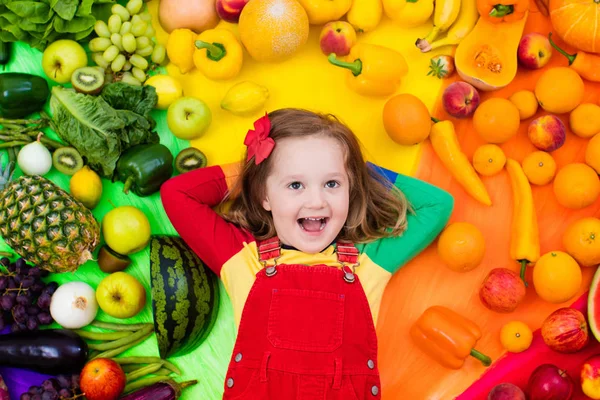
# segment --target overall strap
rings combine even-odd
[[[281,245],[279,240],[276,236],[269,239],[257,241],[259,260],[263,263],[271,259],[276,259],[280,257],[281,253]],[[336,251],[339,263],[358,264],[359,251],[352,242],[338,240],[336,243]]]

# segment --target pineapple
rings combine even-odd
[[[22,176],[16,180],[8,183],[0,193],[0,233],[8,245],[25,260],[51,272],[64,272],[75,271],[79,266],[92,258],[92,252],[99,242],[100,235],[99,224],[89,210],[63,190],[50,181],[40,176]]]

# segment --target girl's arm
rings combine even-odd
[[[447,224],[453,210],[454,200],[450,194],[443,190],[423,181],[393,172],[371,164],[370,166],[389,180],[404,193],[414,212],[407,215],[407,228],[402,235],[381,239],[366,245],[364,250],[372,260],[390,273],[394,273],[433,242],[438,235]]]
[[[161,186],[161,199],[168,217],[179,234],[195,253],[218,275],[223,264],[243,247],[243,242],[250,242],[254,240],[250,233],[226,221],[211,208],[220,203],[230,188],[231,183],[237,176],[237,168],[233,165],[216,166],[197,169],[170,179]]]

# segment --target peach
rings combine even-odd
[[[324,54],[327,55],[334,53],[338,56],[344,56],[349,54],[351,48],[355,45],[357,40],[356,33],[353,26],[349,23],[344,21],[333,21],[324,25],[320,34],[319,40],[321,49]]]
[[[480,96],[476,88],[468,83],[459,81],[451,84],[444,91],[442,99],[443,105],[447,113],[456,118],[465,118],[471,116],[475,111],[479,105],[480,101]]]
[[[566,139],[566,128],[562,121],[554,115],[544,115],[532,121],[528,128],[528,136],[533,145],[540,150],[548,152],[552,152],[562,147]]]
[[[242,10],[249,0],[216,0],[216,10],[219,17],[224,20],[231,23],[237,23]]]
[[[587,359],[582,366],[581,371],[581,386],[583,393],[587,396],[592,399],[600,399],[600,355],[596,355]]]
[[[502,383],[495,386],[491,390],[488,395],[487,400],[526,400],[526,397],[523,391],[517,386],[513,384],[509,383]]]
[[[539,33],[530,33],[523,36],[518,46],[517,55],[519,63],[524,67],[530,69],[539,69],[545,66],[550,61],[552,54],[552,47],[547,37]]]

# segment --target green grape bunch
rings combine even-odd
[[[153,39],[155,34],[150,13],[143,9],[143,0],[129,0],[125,7],[119,4],[113,5],[111,9],[112,14],[109,18],[107,23],[101,20],[96,21],[94,27],[95,33],[99,36],[89,41],[89,48],[93,53],[92,58],[96,64],[107,72],[111,70],[115,80],[135,85],[142,85],[147,78],[147,72],[166,62],[166,50],[164,45],[155,43]]]

